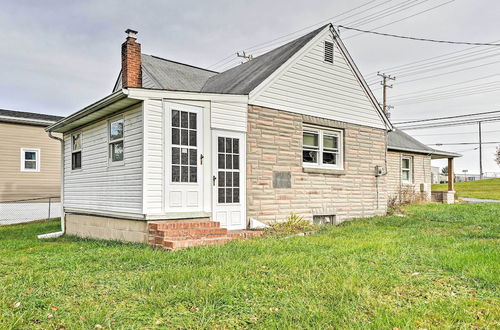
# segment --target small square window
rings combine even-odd
[[[39,172],[40,170],[40,150],[38,149],[29,149],[21,148],[21,171],[26,172]]]

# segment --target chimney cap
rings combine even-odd
[[[137,37],[138,31],[130,29],[128,29],[124,32],[128,35],[126,36],[129,37],[136,39]]]

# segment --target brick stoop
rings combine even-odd
[[[229,231],[225,228],[221,228],[219,222],[215,222],[203,219],[204,220],[188,220],[166,221],[156,221],[148,223],[149,237],[149,244],[154,247],[172,251],[184,248],[199,246],[224,244],[231,240],[248,238],[262,235],[263,231],[241,230],[237,230]]]

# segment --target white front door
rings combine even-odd
[[[166,150],[165,155],[166,170],[165,168],[166,178],[166,212],[185,212],[202,211],[203,207],[203,124],[203,113],[202,108],[185,104],[171,103],[166,103],[165,109],[166,113]]]
[[[213,189],[213,205],[212,220],[220,223],[222,227],[233,230],[246,228],[246,142],[244,133],[214,130],[212,134],[212,143],[213,175],[212,179]]]

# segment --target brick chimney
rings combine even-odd
[[[127,29],[125,32],[127,35],[126,41],[122,45],[121,51],[122,63],[122,88],[133,87],[142,87],[142,79],[141,56],[141,44],[136,42],[138,32],[130,29]]]

